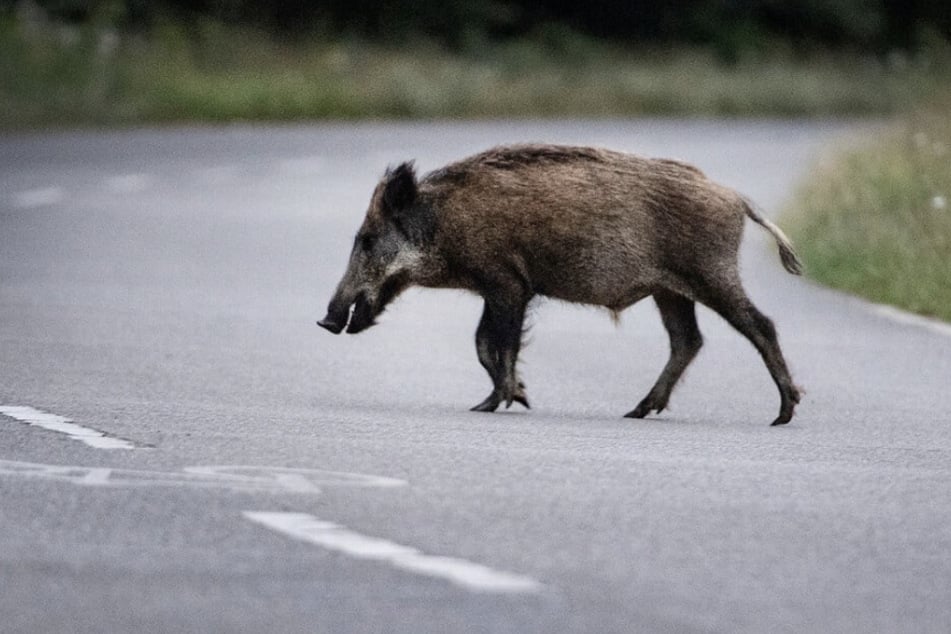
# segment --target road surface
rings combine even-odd
[[[774,217],[824,144],[861,128],[838,123],[650,121],[441,123],[199,128],[13,135],[0,142],[0,632],[846,632],[951,632],[951,338],[945,329],[908,322],[784,272],[769,235],[748,222],[741,261],[750,296],[776,322],[789,364],[806,394],[791,425],[770,429],[779,397],[754,349],[712,312],[699,311],[706,344],[664,413],[637,422],[620,417],[645,395],[666,360],[667,340],[649,300],[626,312],[617,328],[603,311],[551,302],[537,305],[521,370],[534,408],[487,415],[467,412],[490,388],[472,345],[481,302],[458,291],[411,291],[390,308],[379,326],[356,337],[333,337],[318,327],[377,179],[387,165],[413,157],[423,172],[498,142],[538,140],[592,144],[695,162],[715,178],[746,193]]]

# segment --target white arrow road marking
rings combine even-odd
[[[332,486],[388,488],[406,486],[406,481],[394,478],[359,473],[300,468],[243,466],[198,466],[184,468],[185,473],[202,476],[236,478],[250,481],[255,480],[272,481],[285,490],[300,490],[308,492],[317,485],[325,487]]]
[[[130,487],[163,486],[198,488],[223,488],[250,493],[289,493],[318,495],[325,486],[392,488],[407,485],[403,480],[366,474],[313,469],[251,466],[204,466],[188,467],[179,472],[169,472],[44,464],[0,459],[0,477],[38,479],[89,487]],[[404,571],[443,579],[473,591],[495,593],[538,593],[542,588],[541,584],[530,577],[502,571],[455,557],[427,555],[411,547],[357,533],[337,524],[320,520],[306,513],[244,511],[246,519],[293,538],[361,559],[385,562]],[[3,406],[7,414],[11,406]]]
[[[426,555],[414,548],[398,544],[387,540],[363,535],[336,524],[319,519],[306,513],[244,511],[243,516],[251,521],[301,541],[313,544],[360,559],[385,562],[399,569],[418,574],[444,579],[473,591],[499,593],[538,593],[542,587],[540,583],[529,577],[493,569],[483,565],[452,557]]]
[[[322,487],[337,486],[391,488],[405,485],[406,481],[380,476],[315,469],[247,466],[205,466],[187,467],[181,472],[170,472],[45,464],[5,460],[0,460],[0,476],[51,480],[83,486],[104,487],[128,487],[165,486],[199,488],[225,488],[249,492],[265,492],[319,494]]]
[[[100,449],[132,449],[137,448],[132,442],[118,438],[108,436],[103,432],[76,424],[69,419],[61,416],[41,411],[28,406],[0,405],[0,413],[6,416],[27,424],[63,434],[72,439],[80,441],[92,447]]]

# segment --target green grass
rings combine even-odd
[[[895,112],[934,92],[951,77],[947,43],[937,42],[917,60],[885,64],[873,58],[828,55],[799,59],[788,52],[754,56],[730,67],[719,63],[712,54],[698,50],[638,52],[601,43],[562,30],[548,29],[519,41],[505,43],[471,42],[464,53],[448,51],[421,40],[395,47],[317,35],[292,43],[278,41],[260,32],[206,22],[185,27],[169,23],[157,25],[147,34],[122,35],[90,25],[79,29],[39,20],[32,21],[0,19],[0,128],[28,128],[55,125],[106,125],[144,122],[388,118],[597,117],[655,114],[721,116],[775,115],[786,116],[847,115]]]
[[[875,139],[830,155],[820,162],[800,190],[786,213],[785,221],[805,263],[808,275],[823,283],[884,303],[951,321],[951,95],[929,110],[922,110],[880,133]]]

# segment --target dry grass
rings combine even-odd
[[[934,91],[948,76],[935,62],[945,52],[905,64],[883,64],[873,59],[825,56],[800,61],[788,55],[746,61],[728,68],[701,51],[637,53],[561,32],[510,43],[472,46],[466,54],[452,53],[421,41],[399,48],[315,36],[304,42],[280,43],[258,32],[205,23],[185,28],[171,24],[160,25],[146,36],[122,37],[90,27],[81,31],[43,22],[29,24],[10,20],[0,23],[0,126],[9,128],[85,124],[118,124],[161,121],[293,120],[304,119],[495,117],[631,116],[646,114],[737,116],[760,115],[804,116],[893,112]]]
[[[787,219],[810,276],[826,284],[885,303],[951,321],[951,115],[951,96],[930,108],[917,111],[871,141],[829,156],[820,162],[787,211]]]

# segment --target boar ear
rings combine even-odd
[[[400,213],[415,202],[417,194],[417,182],[413,163],[409,161],[401,164],[395,168],[388,169],[384,177],[384,184],[382,199],[384,210],[389,213]]]

